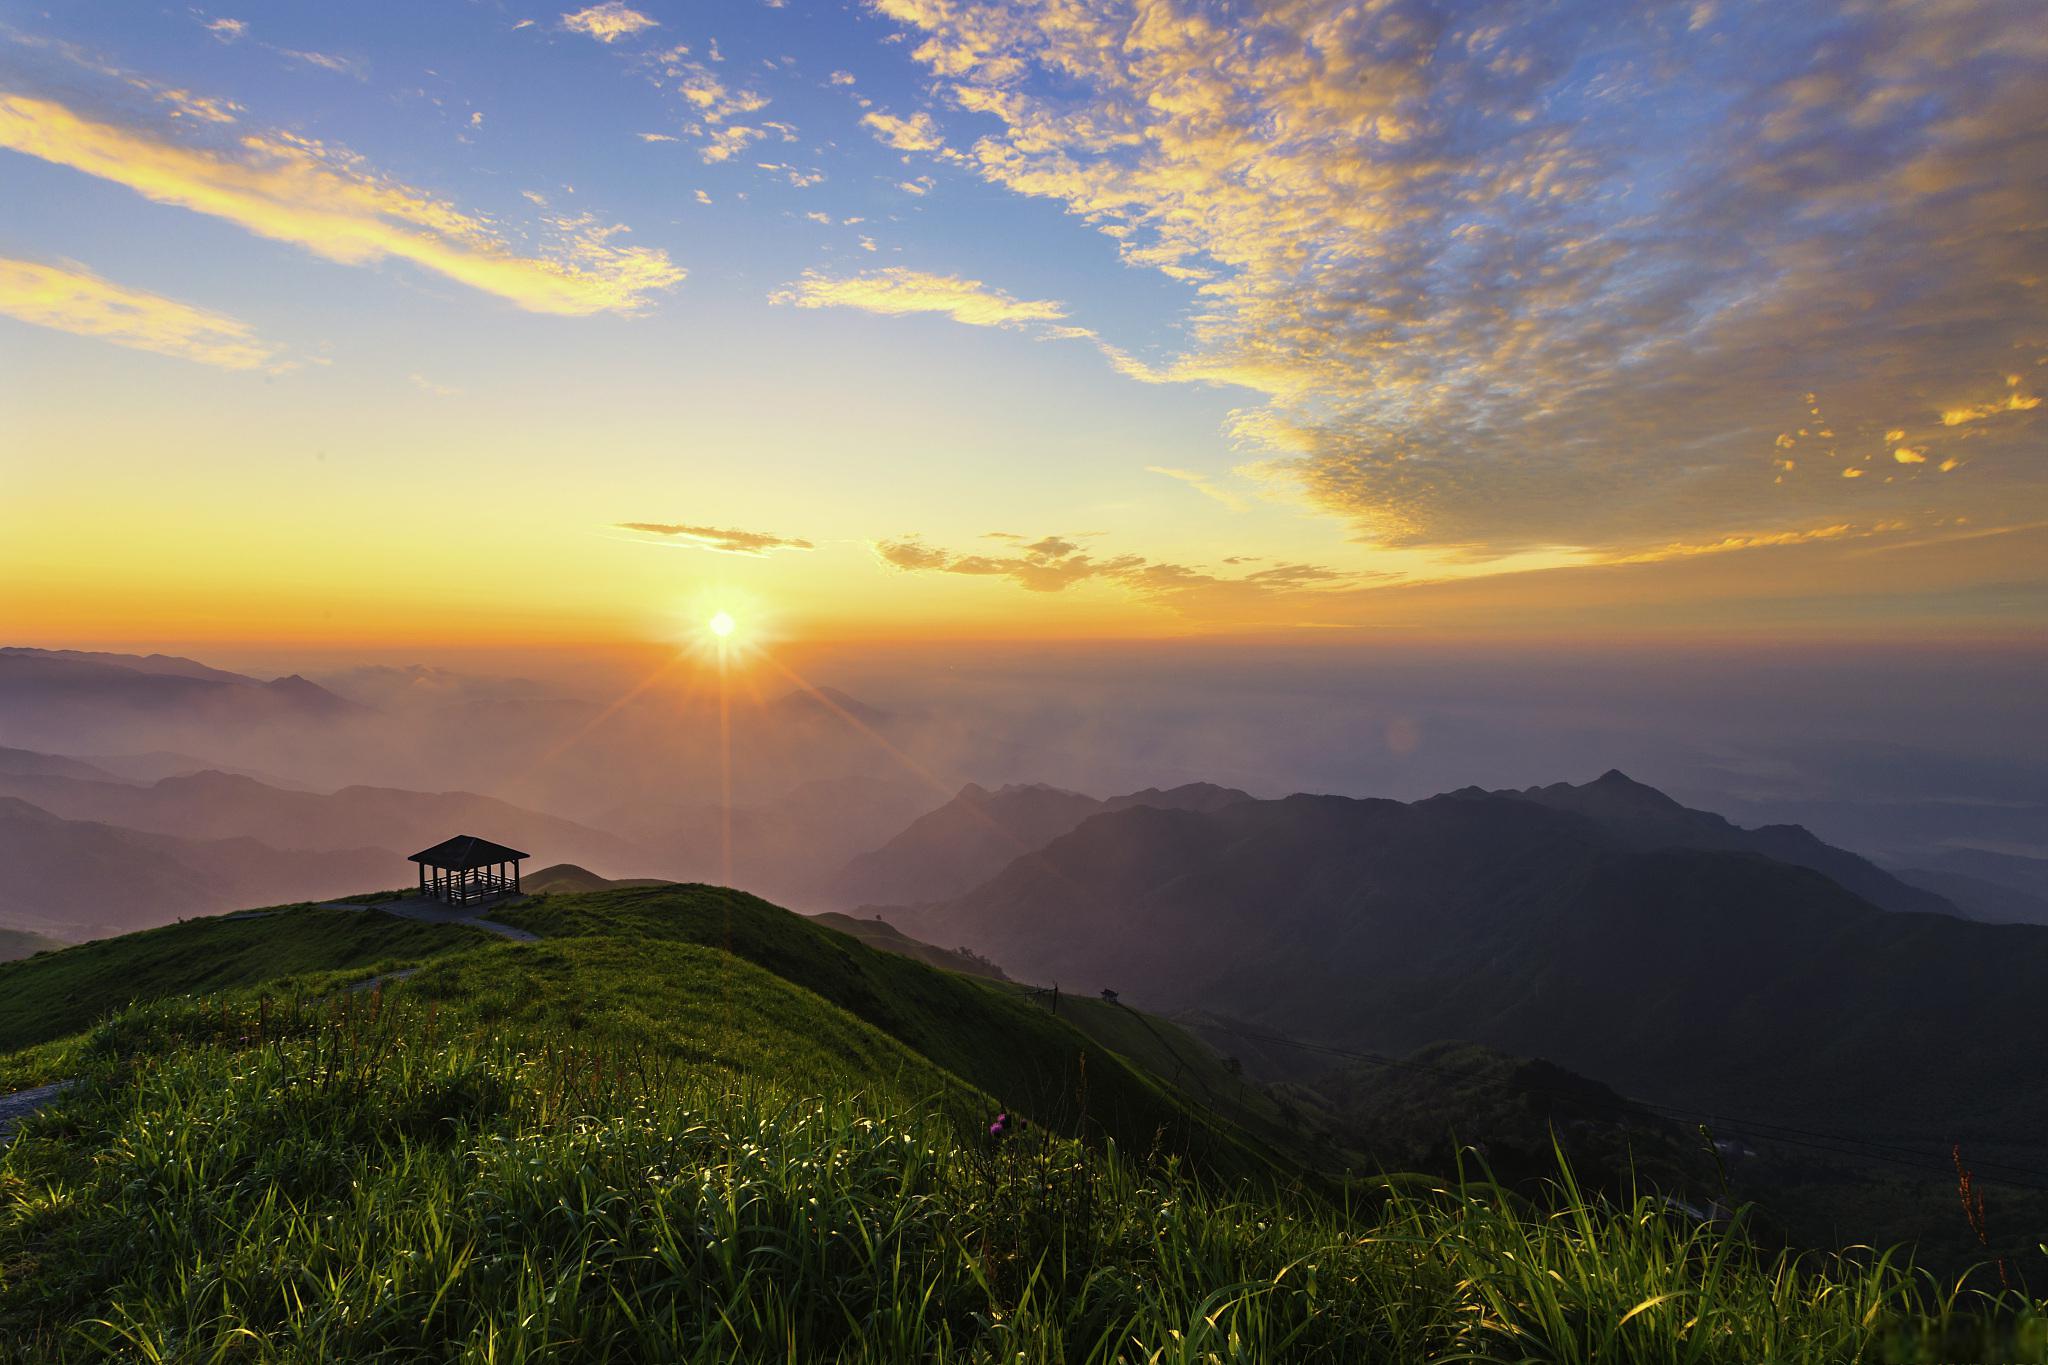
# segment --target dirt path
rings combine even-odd
[[[11,1143],[19,1122],[34,1113],[77,1082],[71,1080],[63,1080],[53,1083],[0,1096],[0,1151]]]

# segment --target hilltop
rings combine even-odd
[[[175,926],[0,966],[0,1049],[0,1085],[74,1080],[0,1155],[0,1341],[28,1360],[182,1356],[323,1359],[579,1356],[619,1360],[1082,1361],[1519,1359],[1569,1319],[1608,1358],[1827,1361],[1852,1353],[1904,1357],[1977,1339],[2015,1359],[2048,1341],[2024,1313],[1987,1328],[1887,1268],[1819,1259],[1799,1267],[1647,1197],[1611,1203],[1565,1184],[1530,1190],[1562,1218],[1484,1184],[1377,1178],[1324,1194],[1287,1176],[1294,1162],[1253,1130],[1267,1121],[1222,1091],[1238,1079],[1174,1026],[1104,1001],[1067,1001],[1059,1015],[1016,989],[886,953],[734,890],[668,886],[547,895],[492,912],[543,937],[523,944],[362,910],[301,907]]]

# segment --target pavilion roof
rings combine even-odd
[[[532,855],[473,835],[459,835],[409,856],[409,861],[452,870],[467,870],[503,862],[522,860]]]

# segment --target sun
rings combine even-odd
[[[731,636],[735,629],[736,623],[730,613],[720,610],[710,618],[709,627],[713,634],[723,639]]]

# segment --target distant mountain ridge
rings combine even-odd
[[[1739,848],[1646,847],[1640,821],[1612,829],[1572,804],[1675,819],[1651,789],[1610,781],[1543,798],[1465,791],[1411,803],[1306,795],[1200,811],[1137,807],[1096,815],[970,892],[937,905],[886,911],[907,933],[984,952],[1017,978],[1085,990],[1112,986],[1149,1009],[1213,1011],[1296,1037],[1399,1052],[1452,1036],[1547,1059],[1647,1096],[1858,1120],[2010,1135],[2048,1118],[2048,1081],[2034,1079],[2023,1054],[2048,1026],[2048,931],[1878,908],[1818,871]]]
[[[918,818],[883,846],[853,859],[827,886],[828,899],[841,905],[925,903],[960,894],[997,873],[1014,858],[1027,854],[1097,814],[1140,806],[1168,809],[1213,810],[1252,798],[1245,792],[1198,782],[1170,789],[1151,788],[1106,800],[1043,784],[1010,784],[993,791],[969,782],[947,804]]]
[[[196,839],[250,837],[278,849],[385,848],[401,856],[460,829],[488,830],[493,838],[547,857],[631,869],[647,858],[636,845],[605,832],[477,794],[461,792],[430,793],[355,785],[330,793],[281,790],[245,776],[206,771],[141,784],[87,781],[68,777],[0,774],[0,795],[16,797],[59,816]]]
[[[0,795],[0,919],[73,938],[149,927],[185,916],[342,895],[398,884],[405,865],[386,849],[346,848],[311,851],[277,849],[250,838],[195,839],[145,832],[87,820],[67,820],[14,797]]]
[[[1546,786],[1488,792],[1472,786],[1449,794],[1453,797],[1478,795],[1519,799],[1587,816],[1610,834],[1642,849],[1671,848],[1719,849],[1755,853],[1780,862],[1813,869],[1881,908],[1899,911],[1956,914],[1956,907],[1941,895],[1922,886],[1911,885],[1860,856],[1824,843],[1799,825],[1768,825],[1746,830],[1713,813],[1689,808],[1653,787],[1637,782],[1618,770],[1609,770],[1597,779],[1577,786],[1562,782]]]

